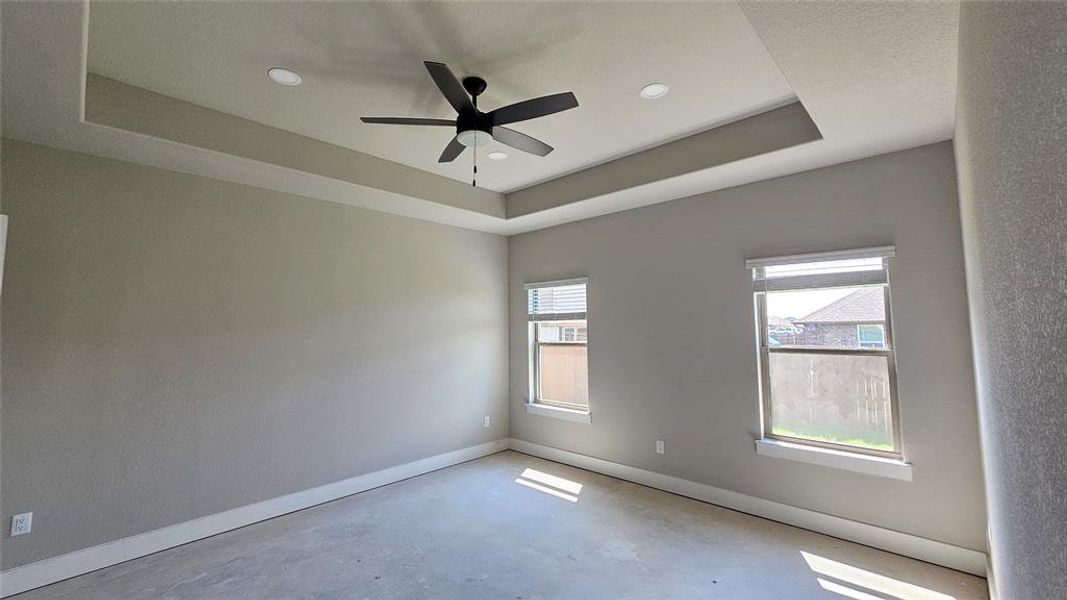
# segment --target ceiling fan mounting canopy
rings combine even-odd
[[[439,157],[439,162],[451,162],[461,154],[466,147],[484,145],[494,140],[519,150],[543,157],[554,150],[551,146],[537,139],[504,126],[513,123],[545,116],[578,107],[578,102],[573,93],[567,92],[549,95],[516,103],[487,112],[480,111],[477,106],[477,97],[487,89],[487,83],[484,79],[474,76],[465,77],[461,82],[444,63],[425,61],[424,65],[446,99],[457,113],[456,120],[400,117],[361,117],[362,122],[380,124],[435,126],[455,126],[456,134]]]
[[[484,79],[476,76],[468,76],[461,81],[464,88],[472,97],[476,99],[478,95],[484,92],[488,85]]]

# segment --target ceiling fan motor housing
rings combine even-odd
[[[478,130],[483,131],[491,135],[493,126],[492,121],[488,114],[472,109],[474,110],[464,110],[458,113],[456,121],[457,129],[457,134],[469,130]]]

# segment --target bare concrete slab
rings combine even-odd
[[[233,531],[16,596],[17,600],[162,599],[167,600],[429,598],[533,600],[554,598],[879,599],[967,600],[988,598],[984,579],[552,462],[508,451]]]

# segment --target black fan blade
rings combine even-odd
[[[543,157],[553,151],[553,147],[535,138],[511,129],[505,127],[495,126],[492,131],[492,135],[495,140],[499,142],[522,151]]]
[[[438,87],[451,105],[458,112],[469,109],[473,110],[473,104],[462,85],[448,67],[442,63],[424,61],[424,64]]]
[[[463,152],[466,147],[458,141],[458,137],[454,137],[450,142],[439,157],[439,163],[450,162],[454,160]]]
[[[502,125],[536,118],[575,108],[579,105],[574,93],[566,92],[523,101],[497,109],[488,113],[494,125]]]
[[[421,126],[450,126],[454,127],[456,124],[454,120],[422,118],[390,117],[361,117],[361,121],[365,123],[380,124],[414,125]]]

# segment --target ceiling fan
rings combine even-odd
[[[519,150],[543,157],[553,151],[553,147],[537,139],[504,126],[509,124],[545,116],[577,107],[579,103],[573,93],[567,92],[540,97],[505,106],[486,113],[479,110],[477,106],[478,97],[487,87],[487,82],[479,77],[466,77],[460,82],[446,64],[424,60],[424,65],[442,93],[457,113],[456,120],[400,117],[360,117],[364,123],[455,127],[457,133],[438,158],[441,163],[454,161],[467,147],[483,146],[494,140]]]

